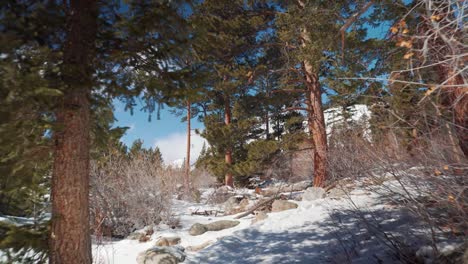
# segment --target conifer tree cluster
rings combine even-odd
[[[0,7],[0,215],[30,218],[35,220],[22,226],[0,222],[0,247],[14,261],[62,263],[92,263],[89,206],[90,161],[105,165],[110,152],[117,152],[130,159],[136,156],[151,157],[153,164],[163,165],[160,149],[145,149],[141,140],[128,147],[119,142],[127,128],[115,128],[112,102],[120,99],[131,112],[139,99],[149,117],[165,105],[177,112],[187,124],[187,141],[184,184],[186,195],[191,191],[191,164],[208,169],[219,182],[229,186],[246,186],[254,176],[262,176],[276,157],[294,152],[306,144],[312,151],[310,162],[315,169],[309,173],[315,187],[323,187],[332,183],[329,174],[329,145],[324,112],[328,108],[341,108],[345,119],[351,117],[350,106],[363,103],[372,110],[371,127],[373,141],[390,139],[391,144],[415,156],[435,133],[446,135],[453,152],[447,159],[461,164],[467,157],[467,81],[463,40],[467,31],[460,28],[453,1],[440,1],[434,6],[422,1],[393,1],[249,0],[212,0],[104,1],[82,0],[61,1],[3,0]],[[204,130],[195,132],[207,140],[197,161],[191,160],[191,120],[196,118],[204,123]],[[384,33],[376,37],[377,28]]]

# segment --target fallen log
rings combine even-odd
[[[257,204],[247,211],[235,217],[234,219],[238,219],[242,218],[251,214],[253,214],[254,211],[268,205],[268,204],[273,202],[277,197],[277,196],[270,198],[266,200],[257,203]]]
[[[301,182],[297,182],[297,183],[280,186],[271,187],[263,189],[260,190],[260,194],[264,196],[269,196],[276,195],[283,192],[293,192],[302,191],[306,189],[311,186],[312,186],[312,182],[308,181],[303,181]]]
[[[214,215],[215,217],[219,214],[217,213],[224,213],[223,211],[215,210],[205,210],[199,211],[198,209],[196,210],[190,213],[192,214],[191,215],[209,216],[210,216]]]

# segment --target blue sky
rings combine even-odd
[[[141,105],[138,105],[134,108],[133,115],[128,111],[124,111],[124,104],[116,99],[114,105],[115,109],[114,114],[117,120],[115,126],[129,127],[121,141],[127,145],[131,145],[136,139],[142,139],[146,148],[157,146],[161,149],[165,162],[170,163],[174,161],[183,159],[185,155],[186,145],[186,122],[181,122],[181,117],[176,116],[170,112],[168,107],[161,111],[160,120],[157,120],[155,112],[150,123],[148,120],[148,113],[140,111]],[[192,150],[193,162],[195,162],[197,156],[203,145],[204,140],[192,130]],[[192,118],[192,129],[203,128],[203,124]]]

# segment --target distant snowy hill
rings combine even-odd
[[[364,128],[365,132],[364,137],[370,140],[371,136],[370,125],[369,120],[370,122],[371,112],[367,105],[361,104],[357,104],[346,108],[338,107],[326,109],[324,112],[325,123],[328,137],[332,134],[332,132],[337,130],[344,126],[345,124],[349,126],[354,125],[358,125]],[[304,130],[307,134],[309,132],[308,123],[306,119],[303,123]],[[270,121],[269,128],[269,134],[274,133],[274,123]],[[265,124],[260,125],[261,130],[266,128]]]
[[[167,165],[174,167],[175,168],[180,168],[184,166],[185,160],[186,159],[181,158],[183,159],[178,159],[174,160]]]
[[[370,123],[371,113],[367,105],[357,104],[344,109],[340,107],[330,108],[324,111],[324,115],[325,119],[327,134],[329,137],[335,129],[341,129],[345,125],[349,126],[356,125],[361,126],[364,130],[364,137],[369,140],[371,139]]]

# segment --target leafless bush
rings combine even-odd
[[[207,169],[202,168],[198,169],[198,168],[191,171],[190,179],[191,181],[191,185],[193,189],[197,189],[213,187],[217,184],[216,179]]]
[[[266,178],[278,180],[286,182],[297,182],[307,180],[311,180],[313,172],[313,162],[311,162],[311,157],[313,156],[312,147],[308,144],[302,144],[298,150],[292,150],[279,153],[272,161],[270,166],[266,169],[264,173]]]
[[[127,235],[134,230],[149,225],[157,224],[161,222],[171,222],[173,217],[171,209],[172,196],[175,192],[177,187],[177,172],[171,168],[162,168],[160,161],[156,161],[146,154],[140,154],[129,157],[127,155],[118,153],[107,156],[103,162],[93,161],[91,165],[91,225],[95,234],[100,235],[122,237]]]
[[[337,143],[330,146],[329,167],[331,176],[334,181],[345,178],[351,178],[363,183],[363,187],[382,196],[388,206],[409,210],[415,219],[424,225],[427,232],[426,241],[430,241],[434,252],[438,252],[438,243],[448,240],[462,241],[466,235],[467,225],[468,192],[466,174],[468,170],[468,162],[457,154],[458,144],[451,144],[447,137],[449,127],[442,124],[440,128],[424,131],[412,144],[412,152],[406,152],[401,146],[389,144],[389,142],[398,143],[398,141],[386,141],[386,137],[376,138],[370,142],[362,138],[358,132],[346,131],[334,136]],[[379,228],[372,228],[369,232],[374,233],[379,232],[384,241],[394,249],[399,258],[410,260],[414,258],[414,252],[409,252],[407,246],[396,237],[391,236]],[[391,132],[398,134],[398,128],[393,128]],[[369,220],[360,219],[370,225]],[[362,210],[356,207],[356,211]]]

